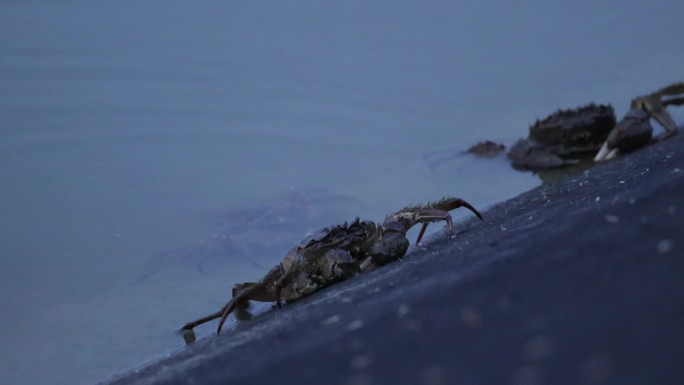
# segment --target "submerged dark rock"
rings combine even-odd
[[[487,140],[476,144],[467,149],[466,152],[472,154],[483,157],[489,158],[497,156],[505,150],[505,145],[491,141]]]

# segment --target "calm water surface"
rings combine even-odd
[[[183,348],[178,326],[225,304],[233,283],[258,278],[308,232],[358,216],[376,220],[405,205],[457,194],[481,209],[538,185],[536,177],[511,170],[504,159],[478,160],[458,153],[482,138],[510,143],[526,134],[528,124],[560,107],[572,107],[592,101],[613,103],[618,114],[624,113],[631,97],[683,78],[684,62],[684,8],[679,0],[645,3],[637,1],[567,2],[532,1],[523,6],[497,1],[468,4],[461,2],[390,1],[329,3],[297,1],[219,4],[215,2],[4,2],[0,7],[0,296],[4,327],[0,331],[0,384],[92,384]],[[199,329],[200,337],[211,333],[215,324]]]

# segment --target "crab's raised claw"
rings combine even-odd
[[[428,224],[432,222],[443,220],[447,222],[447,228],[450,232],[453,226],[451,216],[447,211],[435,209],[423,209],[416,212],[415,218],[417,222],[422,222],[423,226],[415,243],[419,243],[421,239]]]
[[[474,207],[464,200],[459,198],[450,198],[445,201],[444,206],[439,208],[444,210],[449,211],[453,210],[457,208],[464,207],[468,209],[472,212],[483,222],[483,217]]]
[[[420,210],[416,213],[416,222],[422,222],[423,224],[418,237],[416,243],[420,242],[429,223],[434,221],[445,220],[447,223],[447,228],[450,232],[453,226],[452,219],[449,213],[449,211],[462,207],[466,208],[473,212],[480,220],[484,220],[482,216],[472,205],[460,198],[449,198],[435,204],[434,208],[428,208]]]
[[[673,105],[679,106],[680,105],[684,105],[684,97],[679,97],[677,98],[670,98],[663,100],[663,106],[668,107],[666,106]],[[681,92],[684,93],[684,91]]]
[[[253,284],[251,282],[249,286],[235,293],[232,299],[224,306],[220,312],[220,320],[217,329],[217,335],[220,334],[221,329],[227,318],[237,307],[248,303],[249,299],[260,299],[261,295],[266,291],[263,283]]]

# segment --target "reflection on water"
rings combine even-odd
[[[561,179],[584,172],[592,168],[595,164],[593,161],[594,154],[589,154],[577,159],[578,163],[561,168],[548,170],[539,171],[535,173],[543,183],[552,183]]]
[[[179,266],[188,270],[195,270],[206,277],[221,264],[250,264],[262,271],[266,271],[274,264],[273,257],[284,253],[293,246],[292,240],[311,234],[317,229],[325,227],[332,218],[342,218],[350,213],[364,214],[363,205],[352,197],[312,188],[310,189],[293,189],[263,205],[219,211],[204,217],[210,225],[209,233],[206,237],[188,246],[162,252],[156,257],[151,259],[150,269],[140,279],[146,279],[154,274]]]
[[[183,322],[218,309],[228,300],[233,283],[257,279],[312,230],[360,217],[377,221],[402,206],[456,194],[480,209],[540,184],[533,175],[513,171],[503,158],[483,160],[457,154],[432,168],[423,156],[442,151],[461,151],[486,138],[505,143],[524,134],[530,122],[557,109],[589,102],[611,102],[621,117],[631,98],[681,78],[684,48],[677,39],[684,35],[683,10],[678,0],[653,3],[614,1],[564,4],[539,1],[526,7],[502,1],[468,3],[347,1],[335,4],[307,1],[262,3],[172,2],[5,2],[0,13],[0,225],[0,306],[3,310],[1,383],[89,384],[182,348],[177,330]],[[200,339],[213,331],[197,328]]]

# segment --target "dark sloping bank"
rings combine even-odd
[[[167,359],[116,380],[111,384],[292,384],[651,384],[680,383],[684,377],[684,161],[684,134],[673,139],[552,184],[546,185],[487,210],[484,224],[473,219],[456,226],[454,238],[438,240],[400,261],[334,286],[307,299],[242,324],[238,328],[204,340]]]

